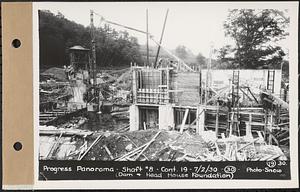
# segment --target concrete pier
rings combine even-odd
[[[168,104],[164,105],[160,105],[159,108],[159,129],[165,129],[167,130],[171,128],[172,130],[174,127],[174,110],[172,105],[171,104]]]
[[[134,131],[139,130],[139,110],[137,105],[131,105],[129,109],[130,117],[130,131]]]

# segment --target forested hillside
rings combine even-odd
[[[39,11],[39,30],[40,62],[40,69],[46,69],[52,67],[62,67],[69,64],[69,56],[68,49],[75,45],[80,45],[86,48],[90,48],[91,37],[90,36],[90,28],[76,23],[67,19],[61,14],[56,15],[48,11],[42,10],[44,11]],[[95,33],[97,65],[99,67],[129,66],[131,62],[142,63],[142,58],[139,49],[139,45],[137,39],[131,36],[125,31],[118,32],[106,25],[97,28]]]

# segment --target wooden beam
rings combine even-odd
[[[183,132],[185,123],[188,116],[189,109],[187,108],[185,111],[184,117],[181,124],[180,131],[181,135]]]
[[[257,99],[251,91],[249,87],[247,87],[248,91],[254,99],[256,102],[257,103],[259,103]]]
[[[250,101],[252,101],[252,99],[240,86],[240,89],[245,96],[247,96]]]
[[[56,150],[57,146],[60,141],[61,138],[63,134],[63,132],[61,132],[55,143],[50,149],[46,157],[48,158],[52,156],[52,153]]]
[[[114,158],[112,154],[106,145],[103,146],[106,151],[111,159],[112,161]]]
[[[82,160],[84,156],[88,153],[93,146],[99,141],[102,136],[103,135],[99,135],[90,146],[85,152],[79,159],[80,160]]]
[[[136,79],[136,75],[137,71],[133,70],[132,71],[132,79],[133,77],[132,82],[133,97],[133,103],[136,103],[137,101],[137,91],[138,87],[136,83],[137,83]]]
[[[142,155],[143,153],[155,140],[161,132],[160,130],[150,141],[151,142],[147,142],[149,143],[140,151],[140,153],[133,159],[136,160],[140,157],[141,153]]]
[[[141,147],[136,148],[133,150],[122,156],[115,159],[115,161],[119,161],[124,159],[125,158],[129,156],[131,156],[137,153],[144,147],[148,144],[146,143],[140,146]]]

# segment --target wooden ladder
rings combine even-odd
[[[236,109],[236,111],[233,111],[232,114],[230,126],[230,135],[232,134],[236,134],[240,135],[239,124],[239,102],[238,104],[239,98],[239,71],[233,71],[232,86],[232,107]]]
[[[274,88],[275,74],[275,70],[268,70],[267,83],[267,90],[271,91],[271,93],[274,93]]]

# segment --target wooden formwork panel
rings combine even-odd
[[[178,73],[172,72],[170,76],[170,86],[171,90],[175,90],[176,91],[171,94],[171,99],[178,105],[189,105],[194,106],[198,104],[199,104],[200,100],[199,89],[200,73],[194,72],[196,73],[186,72],[180,72]]]

